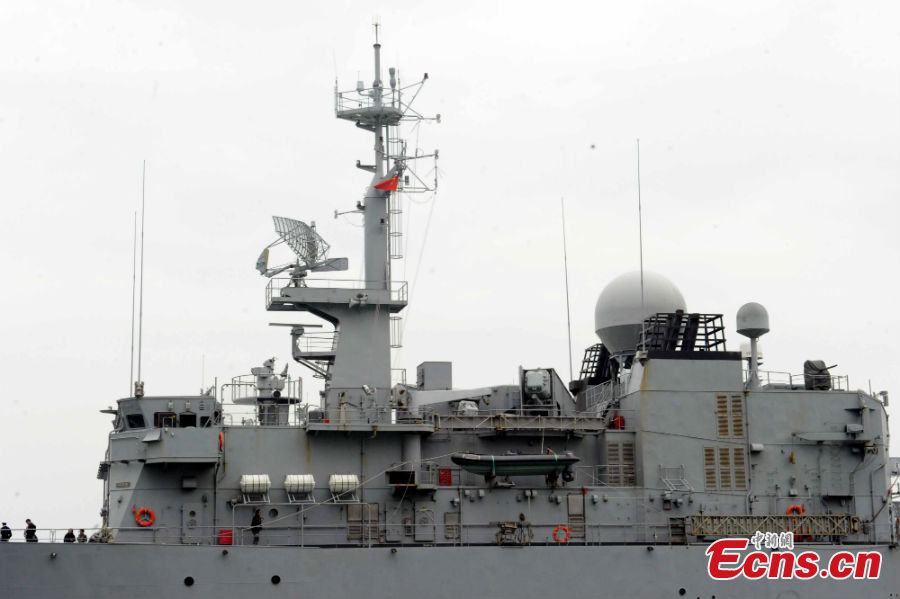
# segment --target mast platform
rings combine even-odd
[[[359,95],[359,92],[336,92],[335,113],[337,118],[355,122],[369,126],[384,125],[395,126],[403,119],[404,114],[398,107],[388,104],[377,106],[371,97],[364,95]],[[349,98],[344,95],[358,95],[356,98]]]
[[[390,283],[390,288],[378,287],[379,283],[361,280],[313,279],[302,279],[298,282],[288,278],[272,278],[266,288],[266,309],[270,311],[292,311],[305,310],[304,306],[327,305],[358,306],[375,305],[380,306],[392,313],[398,312],[408,305],[408,284],[404,281],[394,281]]]

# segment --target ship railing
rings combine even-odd
[[[258,407],[253,405],[223,403],[224,411],[222,417],[223,425],[227,427],[250,427],[261,426]],[[287,417],[285,421],[277,424],[271,423],[266,424],[267,427],[286,427],[295,428],[304,426],[306,422],[305,417],[305,410],[306,406],[298,404],[289,406]]]
[[[365,90],[357,91],[359,90],[335,91],[335,113],[336,115],[353,110],[365,109],[374,107],[374,99],[365,93],[370,90]]]
[[[253,508],[262,507],[264,520],[258,546],[377,546],[401,542],[434,545],[480,545],[494,543],[500,522],[461,522],[446,519],[446,514],[424,512],[425,517],[401,523],[385,523],[385,516],[397,516],[390,511],[380,511],[377,518],[319,524],[304,523],[303,515],[321,509],[347,509],[347,504],[325,503],[304,504],[272,503],[263,506],[251,505],[236,514],[232,523],[187,527],[175,526],[84,528],[88,539],[108,534],[108,541],[98,541],[120,544],[194,545],[254,545],[250,522]],[[635,543],[669,543],[669,522],[665,521],[639,522],[604,521],[584,523],[584,536],[570,539],[569,544]],[[552,530],[561,523],[558,519],[525,521],[524,525],[534,534],[524,538],[521,544],[556,545],[552,538]],[[865,522],[861,538],[857,536],[852,542],[886,543],[892,538],[894,522],[887,521],[874,525]],[[48,544],[63,543],[67,528],[36,530],[37,543]],[[607,486],[585,487],[585,501],[606,501]],[[757,527],[752,526],[743,530],[724,530],[723,534],[734,536],[751,536]],[[12,529],[11,543],[25,543],[23,528]],[[567,489],[543,490],[539,500],[546,501],[549,494],[561,494],[564,501]],[[824,528],[813,542],[830,543]],[[617,501],[640,502],[639,497],[615,497]],[[753,519],[754,515],[738,515],[734,519]],[[773,515],[772,520],[785,520],[783,515]],[[730,516],[714,516],[727,521]],[[603,499],[593,492],[603,492]],[[80,529],[76,527],[73,531],[77,536]]]
[[[266,287],[266,306],[270,305],[274,297],[281,297],[280,293],[282,289],[292,287],[318,289],[343,289],[363,291],[380,291],[389,290],[391,301],[408,302],[408,285],[406,281],[391,281],[387,287],[383,281],[373,281],[358,279],[330,279],[304,278],[297,280],[287,277],[275,277],[270,279]]]
[[[597,432],[605,428],[614,428],[610,416],[602,418],[594,411],[577,412],[563,416],[531,414],[526,410],[480,410],[470,413],[438,414],[433,406],[414,407],[407,409],[384,407],[361,409],[349,407],[344,410],[338,407],[324,410],[315,406],[306,406],[306,422],[320,424],[349,424],[408,423],[430,424],[438,429],[463,429],[486,430],[521,429],[546,430],[562,429],[586,432]],[[616,414],[622,418],[619,428],[626,431],[632,429],[634,410],[617,410]]]
[[[480,410],[469,414],[464,413],[452,414],[434,414],[433,419],[436,428],[447,429],[500,430],[524,430],[528,429],[537,431],[568,430],[578,432],[597,432],[610,427],[609,418],[603,418],[595,411],[576,412],[569,415],[551,415],[529,414],[527,410]],[[628,431],[634,419],[627,417],[635,413],[631,410],[623,410],[615,412],[624,418],[624,424],[618,428]]]
[[[38,543],[63,543],[65,536],[69,529],[67,528],[38,528],[35,532],[35,537]],[[14,543],[22,543],[27,542],[25,538],[26,528],[10,528],[12,536],[7,542]],[[106,528],[84,528],[86,537],[90,543],[94,543],[98,542],[95,535],[100,535],[103,531],[110,532],[114,529]],[[76,544],[80,528],[74,528],[72,533],[76,535]]]
[[[802,390],[806,389],[806,380],[811,379],[816,386],[827,387],[831,390],[842,391],[850,391],[849,375],[825,375],[793,374],[789,372],[759,370],[758,375],[760,384],[775,389],[784,388],[782,389]],[[748,382],[750,375],[749,370],[743,370],[743,383]]]
[[[230,383],[222,384],[219,395],[222,399],[223,412],[222,421],[227,426],[254,426],[259,425],[259,413],[256,403],[245,403],[259,398],[259,391],[256,385],[256,377],[250,373],[233,377]],[[294,378],[289,375],[285,377],[285,387],[280,392],[282,397],[302,399],[303,385],[302,378]],[[305,409],[299,404],[293,404],[289,406],[288,418],[285,422],[274,426],[301,426],[305,421]]]
[[[585,392],[586,407],[601,413],[611,402],[620,397],[625,389],[624,385],[616,381],[611,380],[587,388]]]
[[[248,374],[238,376],[232,377],[231,382],[221,385],[219,397],[225,402],[233,402],[239,399],[252,398],[258,398],[259,394],[256,384],[256,375]],[[285,388],[280,392],[283,397],[301,398],[302,390],[302,377],[294,378],[287,374],[285,381]]]
[[[324,410],[316,406],[306,405],[304,409],[304,421],[309,423],[324,424],[343,424],[352,425],[390,423],[431,423],[434,419],[433,408],[427,406],[413,409],[399,409],[391,407],[383,407],[360,409],[350,407],[344,410],[339,407]]]
[[[391,368],[391,386],[393,387],[396,385],[406,385],[407,381],[407,370],[404,368]]]
[[[318,352],[334,352],[337,347],[338,339],[339,335],[338,331],[332,331],[328,332],[306,332],[296,340],[296,347],[297,351],[305,353]]]
[[[586,488],[593,487],[636,487],[636,476],[635,463],[631,463],[599,464],[574,467],[576,485],[580,485]]]
[[[374,88],[365,88],[342,91],[335,91],[335,112],[336,116],[355,113],[364,110],[370,110],[375,108],[374,93]],[[401,110],[403,106],[401,102],[399,90],[382,89],[382,108],[389,109]]]

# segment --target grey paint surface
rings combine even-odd
[[[375,599],[417,596],[424,591],[437,599],[471,596],[532,599],[551,597],[594,598],[640,597],[649,599],[679,597],[679,589],[685,589],[684,597],[724,597],[744,599],[773,599],[787,597],[844,598],[849,597],[889,597],[900,588],[898,550],[883,549],[885,570],[880,581],[812,581],[794,584],[789,591],[781,581],[755,581],[715,582],[705,575],[704,547],[655,547],[653,552],[642,546],[612,547],[538,547],[403,548],[394,553],[389,549],[230,548],[226,556],[219,547],[153,546],[53,546],[59,556],[49,559],[50,546],[16,547],[0,547],[0,559],[13,571],[39,571],[46,574],[29,582],[6,583],[3,596],[24,598],[153,597],[295,597],[324,598],[363,596]],[[193,587],[186,587],[183,580],[190,575],[195,580]],[[274,575],[281,576],[278,586],[271,583]],[[879,548],[861,545],[860,550]],[[820,551],[824,556],[836,550]]]

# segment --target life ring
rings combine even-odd
[[[553,531],[552,535],[554,540],[559,544],[563,544],[568,543],[570,536],[570,532],[567,526],[562,525],[558,525]],[[564,536],[560,536],[559,532],[562,532]]]
[[[796,504],[792,504],[787,510],[786,515],[800,515],[806,512],[806,507]],[[794,541],[797,542],[804,540],[804,535],[794,533]],[[814,537],[810,536],[806,536],[806,540],[812,541]],[[796,525],[796,518],[791,521]]]
[[[224,447],[224,435],[221,431],[218,435],[218,443],[219,451],[222,452]]]
[[[139,526],[144,527],[148,527],[152,525],[155,520],[155,515],[152,509],[144,507],[136,511],[135,516],[136,521]]]

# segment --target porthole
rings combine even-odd
[[[278,585],[281,581],[281,579],[279,575],[274,575],[271,577],[271,581],[273,585]]]
[[[194,581],[193,577],[189,576],[184,579],[184,584],[189,587],[193,585]]]
[[[269,510],[268,514],[270,518],[274,518],[278,516],[279,513],[277,509],[273,508]]]

